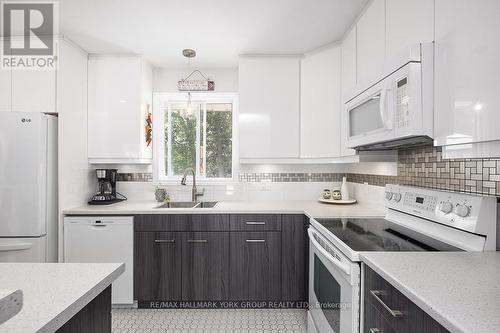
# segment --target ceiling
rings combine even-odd
[[[64,34],[90,53],[140,53],[156,67],[177,67],[187,65],[180,51],[185,48],[194,48],[198,53],[192,64],[201,67],[228,67],[237,66],[238,54],[300,54],[340,39],[369,0],[183,0],[61,0],[59,9],[60,13],[60,33]]]

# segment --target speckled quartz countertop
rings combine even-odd
[[[23,296],[22,291],[18,289],[16,290],[0,289],[0,325],[14,316],[21,310],[23,302]]]
[[[326,204],[313,201],[225,201],[219,202],[214,208],[169,208],[157,209],[158,203],[153,201],[125,201],[119,203],[108,205],[87,205],[80,207],[65,210],[63,213],[67,215],[96,215],[131,214],[206,214],[215,213],[219,214],[228,213],[252,213],[285,214],[305,214],[311,217],[380,217],[385,215],[383,205],[377,205],[362,203],[358,203],[349,205]]]
[[[124,264],[114,263],[105,264],[33,263],[0,263],[0,287],[8,289],[21,289],[23,293],[23,306],[20,312],[0,326],[0,332],[21,332],[25,333],[36,332],[53,332],[59,328],[113,282],[124,270]]]
[[[393,253],[362,253],[360,259],[399,290],[412,301],[446,328],[452,332],[485,333],[500,332],[500,252],[474,253],[470,252],[450,253],[443,252]]]

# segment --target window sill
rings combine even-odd
[[[197,179],[196,184],[198,185],[196,186],[221,185],[235,185],[240,183],[239,181],[232,179],[215,179],[211,180],[207,179]],[[164,186],[181,185],[181,180],[180,178],[178,179],[171,179],[157,180],[153,181],[153,185],[160,186]],[[192,186],[192,179],[189,177],[187,181],[187,185],[185,186]]]

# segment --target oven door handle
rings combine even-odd
[[[311,242],[316,249],[322,254],[332,263],[348,275],[350,275],[350,266],[347,264],[343,263],[338,259],[328,252],[318,243],[314,237],[315,233],[310,229],[312,228],[308,228],[308,235]]]

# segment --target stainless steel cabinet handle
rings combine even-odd
[[[155,239],[155,243],[173,243],[176,241],[173,239],[167,239],[169,240],[163,239]]]
[[[205,239],[188,239],[187,242],[190,243],[206,243],[209,241]]]
[[[264,225],[267,223],[264,221],[246,221],[246,224],[249,225]]]
[[[267,242],[263,239],[247,239],[246,242],[249,243],[264,243]]]
[[[385,292],[381,290],[370,290],[371,295],[375,298],[375,300],[381,304],[394,318],[399,318],[404,316],[404,313],[398,310],[394,310],[390,308],[387,304],[384,303],[380,297],[386,295],[386,292]]]
[[[383,333],[380,329],[376,328],[371,328],[369,329],[370,333]]]

